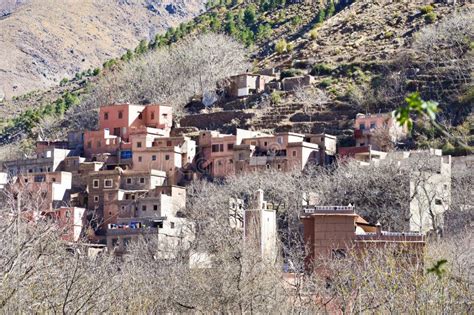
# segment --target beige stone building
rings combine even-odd
[[[65,149],[49,148],[46,150],[40,150],[34,155],[28,158],[2,162],[3,168],[10,176],[15,176],[19,174],[27,174],[49,172],[55,172],[61,170],[62,163],[69,154],[70,150]]]

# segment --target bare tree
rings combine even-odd
[[[472,86],[473,52],[470,46],[474,38],[474,11],[468,8],[466,9],[457,11],[450,16],[438,23],[423,29],[415,36],[413,47],[415,55],[421,59],[420,65],[435,78],[437,85],[432,88],[431,92],[436,93],[436,91],[450,95],[452,94],[457,95],[461,94],[459,88],[452,91],[446,89],[447,86],[456,87]]]
[[[295,101],[303,105],[303,110],[304,114],[309,116],[311,123],[312,117],[317,111],[322,111],[326,105],[330,102],[330,99],[326,93],[322,90],[317,88],[310,87],[304,88],[306,87],[298,86],[294,91],[294,97]]]
[[[124,102],[139,103],[159,103],[173,106],[175,114],[179,117],[192,97],[201,97],[214,93],[217,87],[216,83],[234,74],[244,71],[250,67],[246,57],[246,50],[241,44],[226,35],[208,33],[190,37],[169,47],[156,50],[121,66],[119,70],[107,73],[92,89],[90,95],[80,106],[75,108],[69,116],[81,126],[88,120],[83,118],[88,112],[96,110],[100,105]],[[95,119],[90,121],[94,123]]]

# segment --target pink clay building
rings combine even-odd
[[[378,114],[357,114],[354,125],[354,134],[356,141],[356,146],[363,146],[372,145],[373,149],[377,150],[381,150],[379,143],[373,140],[373,138],[376,132],[386,132],[389,140],[395,143],[407,136],[407,129],[398,125],[391,113],[380,113]]]
[[[97,131],[86,131],[84,134],[84,152],[86,157],[90,158],[93,154],[106,153],[116,154],[119,149],[123,149],[122,145],[129,142],[129,137],[133,130],[138,130],[155,133],[165,136],[169,135],[169,133],[172,123],[172,108],[168,106],[156,105],[142,105],[119,104],[100,107],[99,114],[99,127]]]

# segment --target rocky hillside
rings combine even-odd
[[[208,1],[211,9],[190,21],[168,31],[141,46],[129,46],[130,54],[111,53],[99,76],[87,74],[45,92],[31,93],[0,104],[0,142],[11,142],[17,138],[14,134],[36,136],[31,131],[44,117],[54,119],[89,93],[86,89],[96,81],[107,76],[127,60],[138,57],[149,49],[159,49],[193,33],[210,31],[227,34],[241,41],[248,47],[255,71],[275,67],[282,77],[310,74],[314,77],[314,83],[305,89],[308,97],[289,91],[279,91],[254,95],[246,99],[223,98],[214,106],[189,113],[181,122],[181,126],[230,131],[236,127],[274,131],[290,130],[298,132],[329,132],[350,140],[352,136],[352,121],[358,112],[390,111],[404,104],[404,99],[409,92],[420,91],[423,98],[438,101],[449,122],[461,128],[455,131],[474,139],[474,130],[471,125],[474,94],[472,82],[473,64],[473,29],[474,5],[467,1],[458,1],[455,5],[448,1],[402,0],[397,1],[387,0],[368,1],[362,0],[324,0],[309,4],[275,0],[253,2]],[[446,51],[435,51],[439,47],[449,49],[450,45],[429,47],[422,53],[414,44],[422,32],[431,29],[431,38],[425,36],[425,45],[439,39],[456,38],[462,46],[461,54],[442,60]],[[424,130],[430,135],[426,145],[440,147],[447,144],[431,130]],[[435,29],[446,21],[454,21],[448,31]],[[122,9],[136,4],[122,1]],[[452,19],[463,11],[464,17]]]
[[[275,67],[287,76],[310,74],[316,79],[313,87],[325,93],[328,99],[322,104],[304,104],[292,92],[280,92],[266,98],[275,98],[275,102],[263,102],[258,97],[232,102],[222,102],[220,111],[215,108],[207,112],[184,118],[183,125],[190,126],[200,123],[199,128],[207,121],[220,128],[231,129],[236,126],[246,128],[272,130],[289,130],[301,132],[326,132],[351,137],[352,121],[357,112],[368,112],[390,111],[404,104],[404,98],[409,92],[420,91],[424,98],[439,101],[443,110],[442,115],[447,115],[453,124],[462,124],[469,116],[472,111],[472,61],[453,78],[447,76],[449,67],[432,61],[427,67],[419,62],[416,49],[412,45],[422,30],[438,25],[459,11],[469,12],[470,20],[474,17],[473,5],[468,2],[459,2],[455,5],[436,1],[427,6],[427,0],[401,1],[380,0],[376,1],[327,1],[323,4],[297,4],[258,13],[253,29],[257,29],[253,51],[257,68]],[[257,36],[266,24],[270,26],[265,37]],[[240,8],[234,8],[234,15],[238,16]],[[280,51],[276,50],[281,43],[284,48]],[[468,38],[473,39],[471,30]],[[337,3],[332,8],[330,3]]]
[[[50,0],[0,0],[0,93],[9,98],[39,89],[44,89],[57,84],[64,78],[71,78],[78,72],[99,66],[106,60],[124,53],[127,48],[135,47],[141,39],[151,39],[156,34],[195,16],[204,10],[204,0],[68,0],[61,1]]]

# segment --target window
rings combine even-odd
[[[131,178],[127,178],[126,181],[127,184],[131,184],[132,183],[132,179]]]
[[[99,202],[99,196],[95,195],[97,196],[94,196],[94,202],[97,202],[95,203]]]
[[[113,180],[111,179],[105,179],[104,182],[104,187],[107,188],[111,188],[113,185]]]
[[[228,145],[227,143],[227,149],[228,151],[233,150],[234,144],[233,143],[229,143]]]
[[[123,111],[119,111],[118,114],[118,119],[122,119],[123,117]]]
[[[156,211],[158,210],[158,205],[154,204],[156,205],[153,205],[153,210]]]
[[[120,136],[120,128],[114,128],[113,130],[113,134],[116,136]]]
[[[170,156],[169,155],[165,155],[165,160],[169,160],[170,158]]]
[[[166,144],[168,147],[172,146],[172,141],[167,141]]]
[[[65,217],[68,218],[72,217],[71,216],[71,214],[70,210],[67,210],[65,213]]]
[[[169,114],[164,113],[163,115],[162,113],[162,117],[165,119],[167,119],[168,115]]]
[[[137,144],[137,148],[141,148],[142,147],[142,143],[141,142],[137,142],[136,146]]]
[[[25,183],[28,183],[28,179],[26,177],[24,180]]]
[[[277,137],[277,143],[279,144],[283,144],[283,137],[279,136],[281,137]]]
[[[239,158],[238,156],[239,160],[244,160],[244,154],[243,153],[239,153]]]
[[[28,171],[29,173],[33,173],[33,169],[29,169]]]
[[[43,175],[36,175],[34,179],[35,183],[41,183],[45,181],[46,181],[46,177]]]
[[[266,164],[266,168],[269,169],[270,169],[270,165],[268,164]]]
[[[108,120],[109,118],[109,114],[110,113],[106,112],[104,114],[104,120]]]
[[[264,146],[267,146],[268,144],[266,140],[264,143]]]
[[[366,124],[362,123],[359,125],[359,129],[361,130],[365,130],[365,125]]]
[[[173,229],[175,228],[175,223],[174,222],[170,222],[170,228]]]
[[[52,181],[52,182],[56,182],[56,180],[53,176]]]
[[[332,258],[335,259],[341,259],[346,257],[347,256],[346,251],[345,249],[334,249],[336,250],[332,250]]]
[[[138,116],[138,119],[142,120],[143,118],[143,116],[141,112],[140,112]]]
[[[93,188],[99,188],[99,180],[98,179],[94,179],[93,182]]]
[[[129,194],[125,194],[125,200],[129,200],[130,199],[130,195]]]
[[[92,147],[92,143],[93,142],[89,141],[87,143],[87,148],[91,149],[90,148]]]
[[[437,198],[435,200],[435,204],[438,205],[442,205],[443,204],[441,199]]]
[[[141,177],[143,178],[140,178],[140,183],[143,184],[145,183],[145,178]]]
[[[131,194],[131,199],[134,200],[135,200],[135,195],[133,194]]]
[[[100,148],[101,146],[101,141],[97,141],[97,147]]]
[[[142,156],[139,156],[138,158],[138,162],[142,162]]]
[[[296,151],[292,151],[292,154],[294,158],[296,155]]]
[[[212,152],[219,152],[219,145],[215,144],[213,145],[212,146]]]
[[[370,128],[373,129],[377,128],[376,127],[376,123],[375,122],[371,122],[370,124]]]
[[[278,167],[278,171],[279,170],[281,169],[281,165],[279,163],[277,167]]]
[[[142,205],[142,211],[146,211],[147,209],[146,205]]]
[[[152,155],[152,161],[156,161],[156,155]]]
[[[153,110],[151,113],[151,120],[154,120],[155,115]]]

